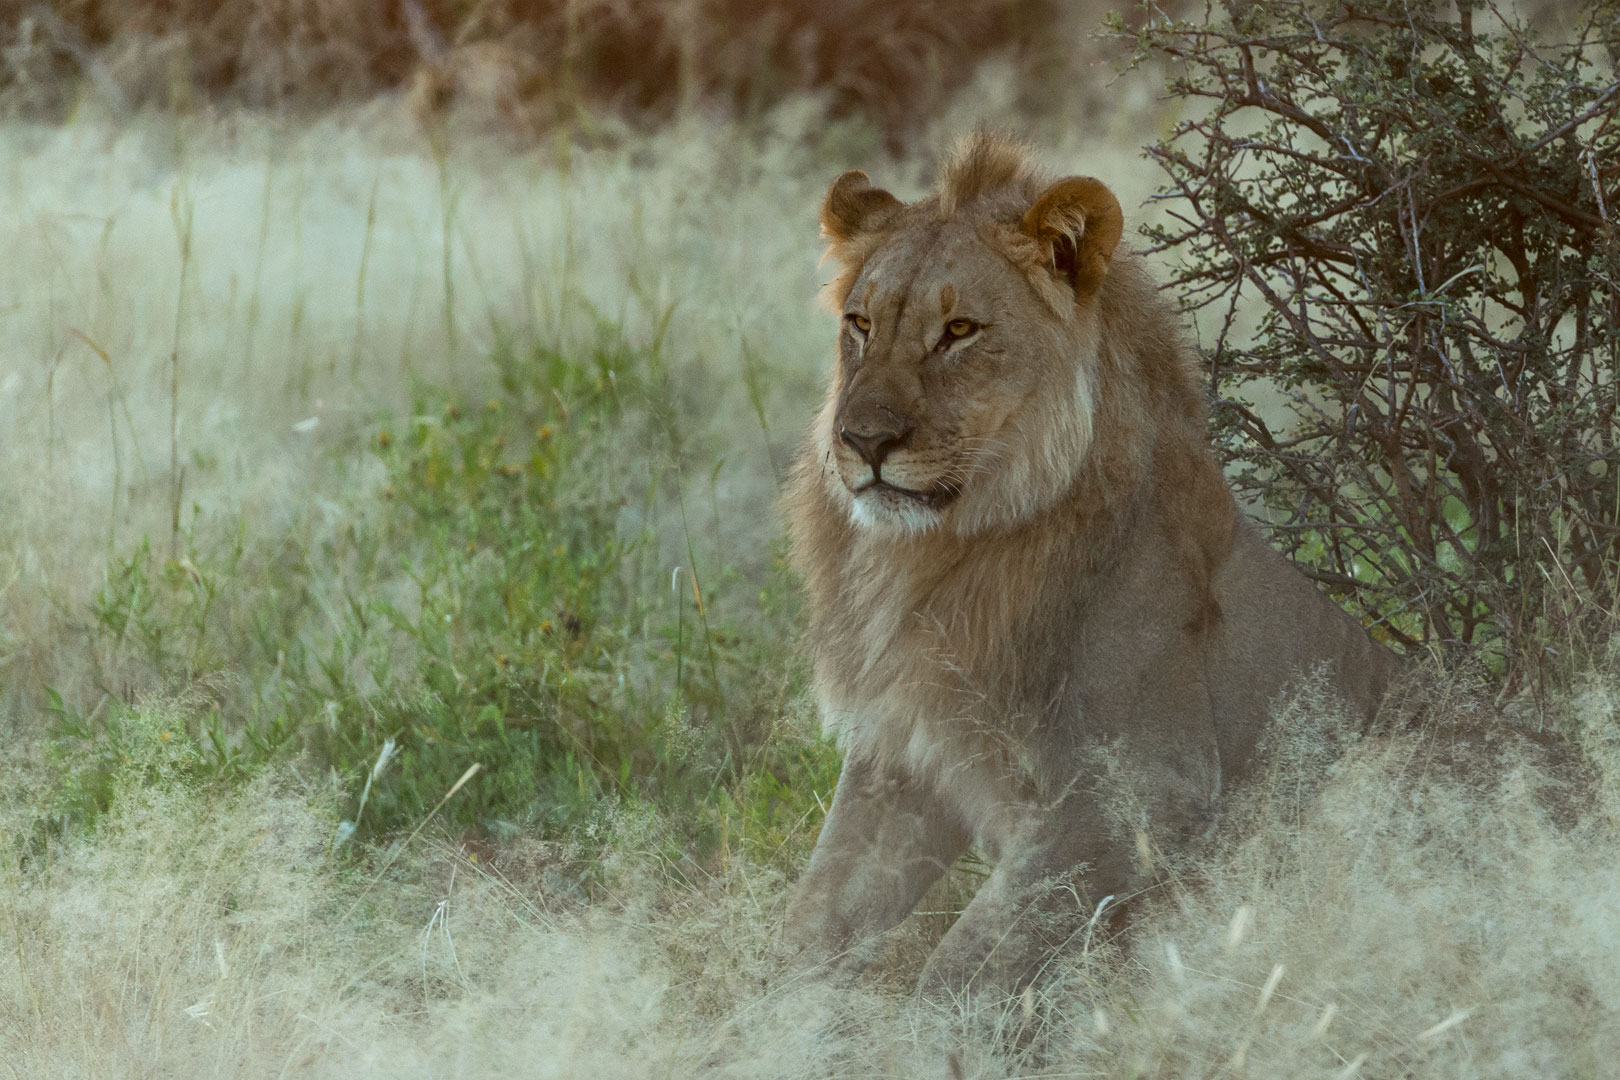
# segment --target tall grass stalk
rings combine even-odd
[[[139,428],[131,414],[127,395],[119,379],[111,357],[107,350],[82,331],[70,326],[67,331],[69,335],[78,340],[88,348],[101,360],[108,377],[112,401],[116,403],[123,416],[143,483],[150,484],[150,477],[140,445]],[[55,364],[51,370],[54,377]]]
[[[456,206],[458,196],[450,169],[451,142],[447,125],[434,125],[430,142],[438,174],[439,189],[440,247],[443,328],[447,355],[453,363],[460,355],[457,329],[455,280],[453,271]]]
[[[192,262],[192,250],[195,202],[182,179],[171,191],[170,211],[179,251],[179,269],[175,302],[170,360],[170,396],[169,431],[171,498],[170,539],[170,558],[179,559],[180,510],[183,494],[185,472],[180,463],[179,448],[181,366],[182,338],[186,308],[185,303]]]
[[[340,847],[352,837],[363,816],[366,805],[374,785],[385,771],[398,750],[396,740],[391,737],[385,740],[371,769],[367,774],[355,813],[352,819],[339,822],[334,841],[334,847]]]
[[[261,304],[264,293],[264,271],[273,205],[273,186],[276,156],[272,154],[267,156],[264,166],[263,181],[259,197],[259,226],[248,300],[248,309],[245,322],[243,354],[243,372],[245,378],[251,379],[254,371],[254,361],[261,316]]]
[[[393,843],[382,863],[358,894],[339,922],[347,922],[370,891],[382,878],[402,853],[408,848],[426,826],[462,787],[475,777],[482,768],[481,763],[474,762],[449,789],[406,837]]]
[[[350,353],[349,378],[355,380],[360,370],[363,338],[365,326],[367,272],[372,250],[372,244],[377,222],[377,199],[382,177],[379,173],[373,178],[367,202],[364,232],[362,242],[356,284],[353,342]]]
[[[744,386],[762,437],[762,449],[770,468],[773,480],[778,491],[782,491],[782,479],[773,449],[771,433],[764,400],[760,370],[761,365],[753,347],[746,337],[738,333],[738,355]]]
[[[711,684],[718,693],[722,685],[715,657],[713,640],[709,625],[708,612],[704,602],[697,570],[697,557],[690,527],[688,523],[682,470],[677,464],[674,469],[674,479],[683,538],[689,563],[688,576],[699,621]]]

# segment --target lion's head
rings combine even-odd
[[[862,171],[845,172],[832,184],[820,213],[830,257],[843,268],[829,295],[841,316],[837,375],[814,432],[828,495],[862,529],[903,535],[947,529],[961,536],[1025,520],[1070,487],[1093,435],[1098,327],[1096,298],[1123,230],[1120,203],[1102,182],[1079,176],[1046,183],[1034,170],[1023,147],[997,136],[980,134],[965,141],[951,158],[939,192],[910,205],[871,185]]]

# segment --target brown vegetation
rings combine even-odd
[[[255,106],[314,106],[407,88],[431,108],[465,98],[492,108],[507,122],[531,131],[583,106],[612,106],[630,117],[666,118],[682,105],[717,106],[748,115],[803,90],[826,93],[837,111],[866,113],[894,134],[937,109],[986,56],[1009,48],[1050,58],[1062,8],[1050,0],[948,0],[942,3],[896,3],[872,0],[759,4],[748,0],[569,0],[475,2],[468,0],[59,0],[36,4],[9,0],[0,9],[0,94],[31,111],[60,111],[86,83],[117,107],[184,104],[196,98]]]

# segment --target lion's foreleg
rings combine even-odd
[[[962,824],[927,783],[866,760],[847,760],[819,839],[787,913],[784,936],[808,962],[856,971],[874,958],[881,934],[901,921],[969,843]]]
[[[1085,815],[1089,820],[1077,822],[1071,814],[1041,823],[1030,844],[1003,857],[931,955],[918,982],[921,995],[944,1000],[963,993],[1013,993],[1041,975],[1043,968],[1056,953],[1074,947],[1090,926],[1108,926],[1094,918],[1103,900],[1111,896],[1110,905],[1123,901],[1140,887],[1140,874],[1128,849],[1105,840],[1113,831],[1101,815]]]
[[[1167,678],[1147,683],[1124,728],[1132,733],[1083,755],[1082,778],[1056,802],[1012,811],[1002,824],[989,823],[988,832],[1003,837],[995,869],[930,957],[920,981],[922,994],[940,998],[966,992],[1013,993],[1037,978],[1057,951],[1074,948],[1090,928],[1106,927],[1110,920],[1098,919],[1104,900],[1112,907],[1132,901],[1163,867],[1163,859],[1177,860],[1209,833],[1220,785],[1218,753],[1202,686],[1196,679]]]

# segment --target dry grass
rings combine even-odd
[[[1197,881],[1171,881],[1122,943],[1100,943],[1072,958],[1038,996],[969,1011],[916,1006],[885,986],[916,973],[904,946],[888,971],[836,993],[788,972],[772,944],[785,887],[778,873],[738,860],[698,883],[676,880],[655,856],[657,820],[630,814],[612,823],[614,856],[594,903],[569,886],[569,852],[531,843],[480,856],[441,842],[413,849],[380,877],[331,854],[332,792],[285,771],[219,797],[176,782],[130,790],[97,834],[23,861],[8,843],[0,931],[11,959],[0,978],[0,1052],[19,1076],[885,1076],[1602,1077],[1620,1049],[1620,976],[1611,959],[1620,920],[1620,851],[1613,828],[1620,792],[1609,779],[1598,811],[1571,833],[1553,828],[1526,793],[1534,767],[1511,759],[1498,784],[1460,784],[1444,770],[1413,769],[1425,741],[1413,736],[1355,747],[1338,766],[1308,768],[1332,703],[1307,696],[1285,714],[1292,766],[1248,802],[1248,836],[1234,836]],[[1595,678],[1569,707],[1595,730],[1613,733],[1620,687]],[[184,719],[160,709],[145,714],[155,738]]]
[[[1276,776],[1235,809],[1226,848],[1152,897],[1125,942],[1090,941],[1037,996],[969,1011],[914,1006],[903,992],[941,918],[917,918],[883,971],[837,992],[791,975],[773,944],[787,879],[815,824],[802,821],[778,858],[670,858],[666,810],[620,805],[600,818],[591,850],[524,839],[497,847],[441,836],[433,823],[391,863],[332,843],[348,795],[302,758],[231,785],[197,779],[180,758],[209,688],[155,686],[136,658],[90,650],[86,609],[111,556],[145,536],[169,545],[178,485],[183,531],[226,545],[239,524],[267,550],[318,563],[325,543],[381,498],[360,438],[379,411],[406,409],[413,380],[453,386],[478,401],[494,375],[484,359],[501,332],[585,348],[608,328],[642,348],[655,340],[693,452],[711,463],[701,513],[657,526],[663,570],[691,562],[753,582],[779,526],[761,510],[818,394],[826,348],[812,210],[829,175],[862,164],[903,193],[919,190],[926,163],[888,161],[861,128],[827,128],[803,105],[777,111],[762,138],[696,121],[607,150],[515,151],[469,137],[436,157],[394,105],[375,105],[297,126],[240,118],[0,128],[0,420],[0,713],[10,733],[0,782],[0,1075],[45,1076],[884,1076],[1603,1077],[1620,1054],[1620,842],[1620,684],[1604,660],[1550,714],[1584,739],[1602,781],[1595,808],[1574,832],[1555,829],[1532,797],[1535,760],[1510,750],[1484,785],[1413,765],[1430,759],[1421,736],[1352,745],[1342,762],[1332,704],[1307,696],[1283,713]],[[45,686],[91,713],[106,693],[136,700],[108,814],[93,833],[42,831],[56,769],[43,738]],[[1116,115],[1117,132],[1049,139],[1054,164],[1114,178],[1129,207],[1151,182],[1133,156],[1131,132],[1155,118],[1144,108]],[[991,80],[944,127],[1009,115],[1015,97]],[[972,882],[966,869],[928,902],[945,910]],[[630,445],[628,462],[653,462],[664,449]]]

